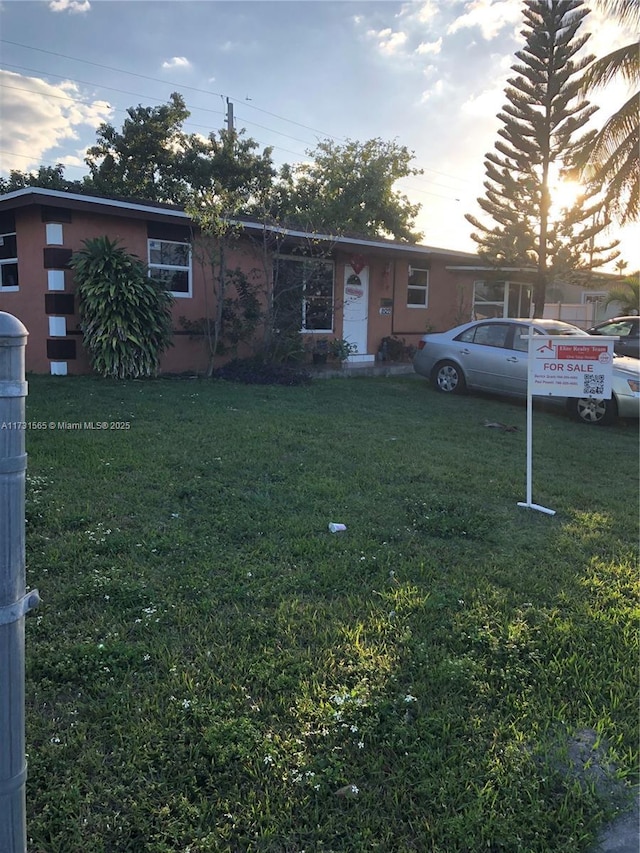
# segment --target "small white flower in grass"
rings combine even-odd
[[[357,745],[359,749],[363,749],[365,745],[364,742],[365,741],[359,741]]]
[[[191,706],[191,701],[187,699],[183,699],[181,704],[182,704],[183,709],[188,710]]]
[[[147,653],[143,657],[143,659],[145,662],[150,660],[151,659],[151,655]]]
[[[53,744],[60,744],[61,742],[59,737],[55,736],[51,738],[50,741]]]
[[[358,727],[355,725],[351,725],[350,727],[350,731],[353,733],[358,732]]]
[[[268,766],[270,766],[274,764],[274,760],[272,756],[268,754],[263,758],[263,763]]]
[[[418,701],[417,700],[417,698],[411,694],[407,694],[404,698],[404,702],[406,703],[410,703]]]

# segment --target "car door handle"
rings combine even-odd
[[[460,350],[460,353],[464,355],[468,355],[470,352],[471,351],[467,348]]]
[[[519,357],[513,356],[506,359],[507,362],[517,362],[521,359],[517,358]]]

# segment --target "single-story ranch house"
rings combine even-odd
[[[305,338],[344,338],[357,347],[350,361],[374,361],[384,337],[395,336],[415,345],[425,331],[441,331],[476,317],[489,316],[529,316],[532,280],[522,271],[513,271],[514,280],[505,280],[506,270],[499,277],[481,262],[476,254],[378,239],[365,239],[279,228],[243,218],[226,259],[227,268],[240,268],[248,276],[267,278],[276,269],[300,294],[300,331]],[[26,188],[0,196],[0,309],[18,317],[29,331],[26,361],[29,372],[65,375],[90,371],[88,359],[83,347],[70,260],[86,239],[107,236],[147,263],[153,274],[166,282],[174,297],[174,345],[162,357],[162,373],[200,372],[206,370],[208,359],[205,343],[188,326],[212,315],[211,268],[198,263],[190,246],[198,234],[184,210],[174,206],[69,193],[39,188]]]

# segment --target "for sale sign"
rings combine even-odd
[[[618,339],[599,337],[591,343],[583,338],[572,339],[565,336],[554,336],[544,337],[536,335],[529,338],[529,391],[536,395],[572,397],[594,397],[610,400],[612,393],[613,342]]]

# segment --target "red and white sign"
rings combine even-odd
[[[529,338],[529,387],[532,394],[539,395],[574,397],[592,397],[610,399],[612,394],[613,343],[616,338],[609,339],[600,337],[592,343],[581,338],[579,343],[562,336],[543,337],[536,335]]]

